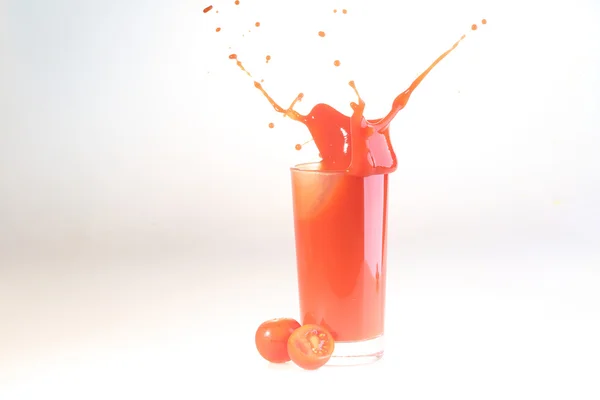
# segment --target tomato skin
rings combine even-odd
[[[288,338],[301,325],[295,319],[287,318],[277,318],[263,322],[258,328],[255,335],[255,341],[256,347],[260,355],[266,360],[273,363],[284,363],[290,361],[287,348]]]
[[[314,370],[319,368],[326,364],[330,359],[335,347],[335,342],[331,334],[324,328],[315,324],[309,324],[302,326],[294,331],[288,340],[287,347],[289,356],[294,363],[300,367],[307,370]]]

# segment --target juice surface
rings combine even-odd
[[[386,258],[387,190],[388,174],[383,174],[360,177],[342,173],[298,171],[300,169],[292,169],[296,250],[301,319],[303,324],[316,323],[328,329],[337,341],[354,341],[370,339],[383,334],[384,321]]]

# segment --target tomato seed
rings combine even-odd
[[[316,336],[312,336],[309,338],[310,344],[311,344],[313,348],[315,348],[319,345],[319,341],[317,337]]]

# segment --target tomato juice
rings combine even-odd
[[[381,174],[364,177],[350,175],[342,171],[319,170],[319,164],[304,164],[291,169],[297,266],[301,324],[318,324],[329,330],[336,342],[360,341],[375,338],[383,334],[385,301],[387,200],[388,174]]]

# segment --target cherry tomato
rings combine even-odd
[[[300,367],[307,370],[312,370],[317,369],[325,365],[330,358],[334,350],[335,343],[331,334],[321,326],[313,324],[309,324],[300,327],[293,332],[288,340],[287,347],[288,353],[292,361]]]
[[[263,322],[258,328],[255,335],[255,341],[256,347],[261,356],[268,361],[274,363],[282,363],[290,361],[287,348],[288,339],[294,330],[301,326],[295,319],[287,318],[278,318]]]

